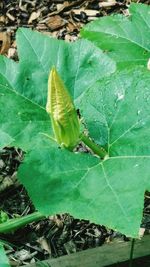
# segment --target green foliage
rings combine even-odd
[[[26,157],[19,171],[19,176],[36,206],[41,213],[50,214],[62,212],[69,212],[74,215],[81,218],[86,218],[118,230],[129,236],[137,237],[142,216],[143,203],[145,190],[150,188],[149,170],[150,162],[150,149],[148,145],[150,142],[149,130],[150,126],[150,94],[149,89],[150,79],[149,72],[142,69],[132,70],[113,74],[109,77],[99,81],[82,95],[78,100],[77,106],[79,106],[90,134],[97,142],[103,145],[108,151],[109,157],[103,161],[98,158],[88,154],[78,153],[74,154],[66,150],[59,150],[56,143],[43,136],[43,140],[37,140],[37,145]]]
[[[9,266],[8,260],[5,253],[3,246],[2,246],[0,242],[0,266],[3,267],[10,267],[10,264]]]
[[[11,233],[22,227],[23,227],[27,224],[37,221],[40,221],[38,220],[42,219],[46,217],[38,212],[32,212],[34,213],[24,216],[22,216],[17,218],[9,219],[7,216],[7,221],[5,217],[5,221],[3,220],[4,221],[0,223],[0,233]]]
[[[102,49],[106,51],[106,53],[110,56],[123,68],[129,67],[129,65],[138,64],[146,65],[148,60],[150,57],[150,44],[149,40],[150,32],[150,15],[149,17],[150,10],[150,6],[142,4],[138,4],[132,3],[129,8],[130,16],[128,17],[121,15],[106,16],[98,20],[92,22],[86,25],[81,31],[81,36],[90,40],[96,45]]]
[[[7,214],[8,213],[6,213],[1,210],[0,213],[0,224],[1,224],[7,221],[9,218]]]
[[[148,27],[148,20],[142,24],[142,15],[139,16],[140,8],[144,18],[149,7],[133,4],[130,10],[134,10],[134,17],[130,18],[116,17],[110,17],[110,30],[114,31],[112,21],[120,21],[121,33],[115,44],[112,37],[108,39],[114,46],[114,54],[109,53],[122,67],[117,70],[114,61],[88,40],[81,40],[69,44],[26,29],[20,29],[17,34],[17,42],[19,54],[19,64],[2,57],[0,59],[0,115],[1,133],[0,146],[11,145],[16,145],[27,151],[25,158],[19,169],[19,178],[26,188],[37,209],[43,214],[47,215],[61,212],[69,212],[77,217],[89,219],[117,230],[129,236],[137,237],[141,221],[145,190],[150,190],[149,168],[150,170],[150,137],[149,133],[150,123],[150,77],[149,72],[144,66],[135,66],[135,63],[145,64],[148,58],[148,54],[142,59],[143,54],[148,48],[147,36],[143,35],[143,42],[139,38],[138,33],[133,34],[138,17],[140,26],[143,31]],[[54,139],[49,116],[46,111],[47,86],[49,71],[54,65],[69,91],[75,105],[80,111],[83,120],[90,137],[107,151],[108,156],[102,160],[91,153],[76,152],[74,153],[64,149],[60,149]],[[87,30],[90,25],[82,32],[90,39],[93,35]],[[130,32],[123,38],[124,27]],[[119,40],[125,40],[121,50]],[[108,43],[103,33],[104,44]],[[98,30],[100,22],[96,21],[96,26]],[[127,66],[127,61],[129,66],[125,71],[123,66]],[[116,31],[120,29],[117,23]],[[125,51],[130,53],[124,55]]]
[[[40,133],[52,134],[50,123],[50,119],[45,109],[47,97],[47,86],[48,78],[51,67],[55,65],[71,94],[73,99],[79,98],[81,94],[97,80],[102,77],[106,76],[115,71],[115,63],[88,41],[82,40],[76,42],[72,44],[54,39],[36,32],[33,32],[27,29],[19,29],[17,36],[17,41],[20,61],[19,64],[12,61],[4,57],[0,57],[0,121],[1,127],[0,132],[1,136],[0,141],[0,147],[11,145],[19,146],[26,151],[35,146],[35,137]]]

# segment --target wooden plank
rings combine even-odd
[[[103,246],[91,249],[68,255],[60,257],[55,259],[51,259],[41,262],[28,265],[26,266],[31,267],[102,267],[121,262],[125,261],[129,259],[130,250],[131,246],[131,242],[123,242],[117,243],[111,242],[113,243],[104,244]],[[145,256],[150,255],[150,235],[149,235],[147,236],[146,236],[140,240],[136,240],[135,244],[134,253],[134,258],[142,257]]]

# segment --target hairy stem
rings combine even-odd
[[[25,226],[26,224],[34,222],[44,218],[46,217],[38,212],[34,212],[34,213],[18,218],[8,220],[7,222],[0,224],[0,233],[9,233],[15,231],[20,228]]]
[[[94,143],[89,137],[82,133],[81,135],[81,139],[85,145],[89,147],[93,152],[93,153],[97,155],[101,158],[103,159],[106,155],[108,155],[106,151],[100,146]]]
[[[129,267],[132,267],[133,265],[133,256],[135,241],[134,237],[131,242],[131,247],[130,254]]]

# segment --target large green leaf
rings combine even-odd
[[[108,157],[101,162],[97,157],[80,153],[72,153],[66,150],[60,150],[55,143],[46,138],[41,142],[37,140],[37,146],[26,156],[25,161],[20,168],[19,173],[20,180],[24,184],[37,208],[43,213],[49,214],[60,212],[69,212],[77,217],[90,219],[92,221],[106,225],[123,233],[129,236],[137,237],[141,221],[145,190],[150,189],[150,137],[149,133],[150,129],[150,77],[149,72],[141,68],[114,73],[110,76],[99,81],[85,92],[81,97],[76,100],[76,105],[80,107],[80,111],[83,116],[90,134],[96,141],[104,146],[108,151]]]
[[[118,72],[105,79],[99,81],[91,88],[78,100],[76,100],[76,105],[80,107],[80,111],[83,117],[90,135],[97,142],[107,149],[110,156],[123,155],[150,155],[150,134],[149,136],[150,126],[149,122],[150,118],[150,72],[138,67],[124,71]]]
[[[97,80],[101,77],[106,76],[115,71],[115,63],[100,50],[99,50],[90,42],[86,40],[80,40],[73,43],[67,43],[63,41],[52,38],[42,34],[25,29],[21,29],[18,31],[17,38],[18,48],[20,60],[20,73],[18,78],[19,82],[26,79],[26,81],[21,89],[19,85],[19,89],[23,91],[27,97],[31,93],[33,86],[35,90],[34,97],[32,93],[32,99],[39,103],[45,107],[46,100],[47,94],[47,82],[49,73],[52,66],[55,66],[57,70],[63,79],[73,98],[77,98],[78,97]],[[28,91],[27,95],[24,91]]]
[[[26,150],[34,145],[34,141],[37,134],[47,133],[48,134],[51,132],[50,119],[44,108],[33,102],[29,99],[25,98],[24,96],[20,94],[8,85],[0,84],[0,125],[1,123],[0,132],[0,147],[3,147],[7,145],[15,145],[20,147],[25,150]]]
[[[50,119],[45,110],[47,95],[47,86],[48,76],[51,68],[54,64],[59,73],[70,91],[74,99],[78,97],[96,81],[101,77],[106,76],[113,72],[115,69],[115,63],[110,59],[101,51],[88,41],[83,40],[70,44],[63,41],[57,40],[33,31],[26,29],[19,29],[17,36],[17,42],[19,54],[19,63],[14,62],[4,57],[0,57],[0,126],[0,147],[8,145],[15,145],[20,147],[25,150],[34,147],[35,138],[37,134],[42,133],[52,134],[50,127]]]
[[[107,16],[95,21],[88,24],[81,30],[81,36],[90,40],[99,47],[104,50],[123,67],[125,67],[134,64],[142,64],[146,65],[148,60],[150,56],[150,19],[150,6],[142,4],[138,4],[132,3],[129,8],[130,16],[126,17],[121,15]]]
[[[7,257],[4,250],[3,246],[0,244],[0,266],[3,267],[10,267],[10,265],[9,265]]]

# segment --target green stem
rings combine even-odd
[[[34,222],[44,218],[46,217],[38,212],[34,212],[34,213],[18,218],[8,220],[7,222],[0,224],[0,233],[9,233],[15,231],[20,228],[25,226],[26,224]]]
[[[84,144],[90,148],[93,152],[93,153],[97,155],[101,158],[103,159],[106,155],[108,155],[106,151],[100,146],[96,144],[87,136],[82,133],[81,135],[81,139],[84,143]]]
[[[131,244],[130,257],[129,263],[129,267],[133,267],[133,256],[135,241],[135,240],[133,237]]]

